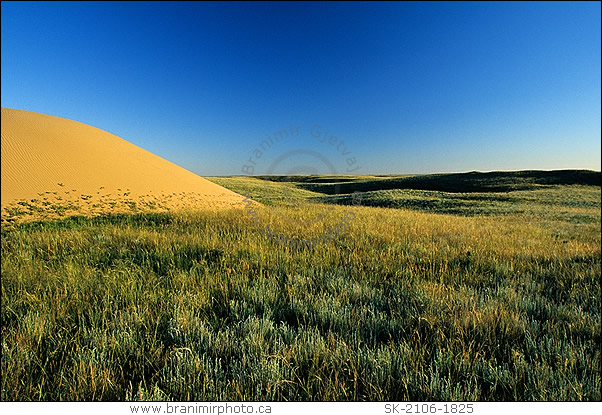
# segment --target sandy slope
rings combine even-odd
[[[45,207],[63,203],[76,211],[125,206],[173,208],[178,207],[223,207],[240,205],[243,197],[194,174],[114,135],[88,125],[58,117],[20,110],[1,108],[1,204],[3,210],[19,202],[29,209],[40,211],[36,206]]]

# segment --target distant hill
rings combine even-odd
[[[363,192],[381,190],[408,189],[441,191],[458,193],[479,192],[503,192],[519,190],[528,190],[543,186],[562,185],[584,185],[601,186],[602,178],[601,172],[585,170],[556,170],[550,171],[527,170],[523,171],[478,172],[399,176],[315,176],[316,180],[312,180],[312,176],[257,176],[263,180],[278,181],[293,181],[297,187],[324,194],[348,194],[356,191]]]

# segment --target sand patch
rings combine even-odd
[[[17,219],[62,216],[73,214],[96,215],[110,212],[175,210],[186,208],[218,209],[243,206],[243,197],[107,132],[85,124],[58,117],[20,110],[1,108],[1,199],[2,217]]]

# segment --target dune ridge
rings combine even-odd
[[[54,116],[21,110],[1,108],[1,203],[3,214],[8,207],[20,204],[35,212],[41,206],[55,206],[58,202],[78,212],[111,208],[115,210],[122,205],[134,210],[144,206],[171,210],[175,208],[219,208],[242,205],[244,197],[203,178],[106,131],[78,122]]]

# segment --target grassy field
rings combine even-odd
[[[258,217],[273,229],[296,238],[311,239],[352,211],[355,218],[346,231],[331,243],[305,248],[280,245],[260,233],[246,209],[217,212],[136,212],[33,222],[4,221],[1,234],[2,274],[2,400],[591,400],[601,400],[601,239],[600,172],[576,172],[547,174],[521,172],[457,177],[391,176],[212,178],[216,183],[253,196]],[[321,222],[308,227],[294,224],[325,212]],[[351,203],[354,190],[362,205]]]

